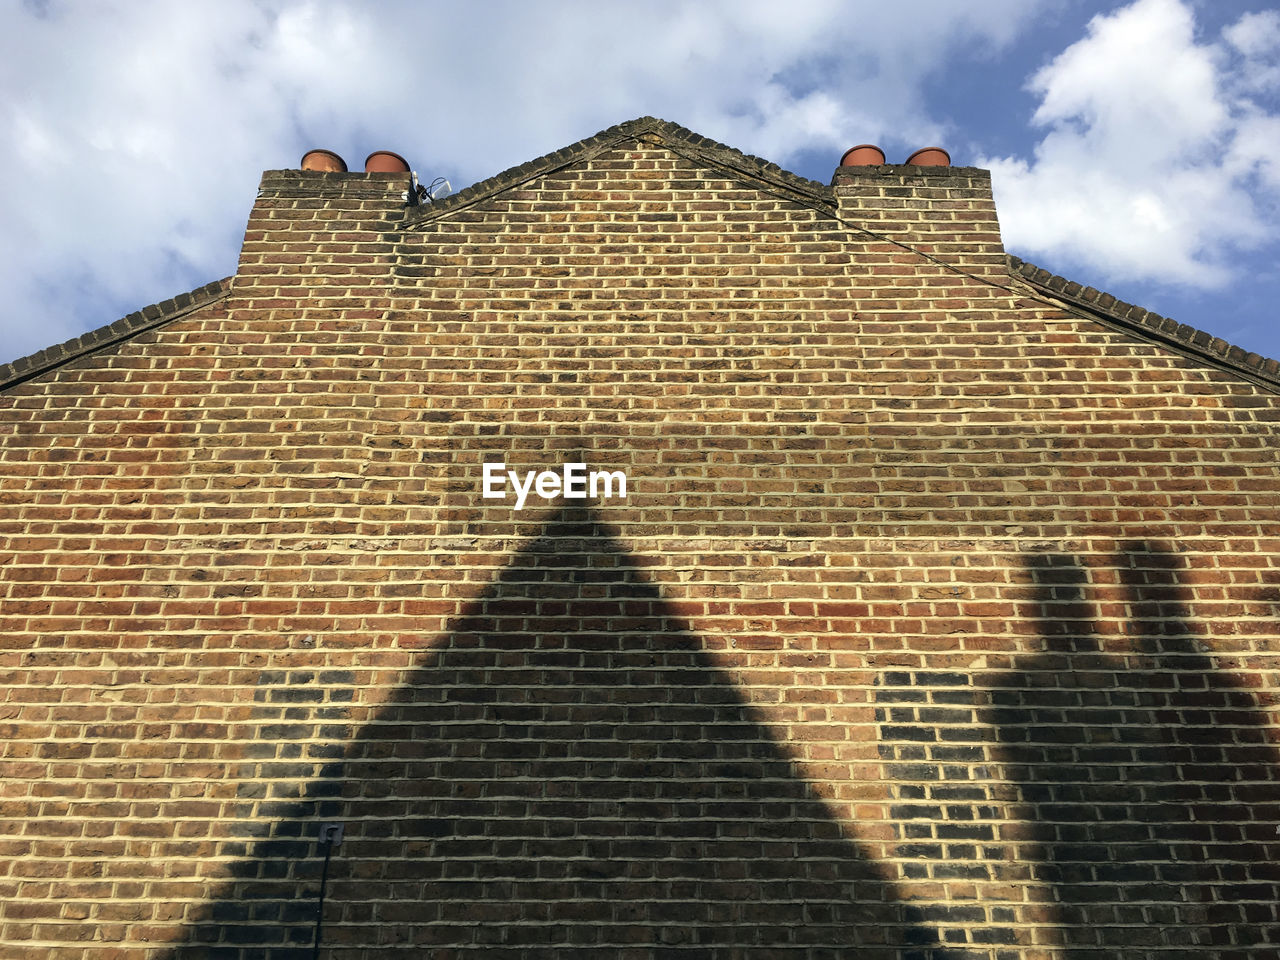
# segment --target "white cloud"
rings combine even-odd
[[[934,70],[1006,45],[1034,16],[1037,5],[1011,0],[966,5],[930,0],[907,6],[822,0],[790,5],[783,14],[773,0],[602,4],[595,1],[353,4],[328,0],[284,4],[118,0],[103,3],[0,5],[0,126],[11,149],[0,153],[0,172],[8,188],[0,203],[0,267],[6,291],[6,313],[0,320],[0,361],[23,355],[151,302],[230,273],[260,170],[292,166],[308,146],[334,148],[357,170],[370,150],[387,147],[407,156],[424,175],[445,174],[460,186],[634,116],[656,114],[780,163],[813,148],[838,153],[855,141],[929,143],[943,128],[921,103],[922,85]]]
[[[1280,16],[1250,13],[1224,31],[1225,43],[1198,40],[1192,9],[1180,0],[1140,0],[1109,15],[1094,17],[1083,37],[1031,78],[1030,89],[1042,98],[1032,121],[1046,130],[1030,161],[1015,157],[989,159],[1007,248],[1013,252],[1086,267],[1109,279],[1160,281],[1213,289],[1232,278],[1232,255],[1277,243],[1280,233],[1268,209],[1280,184],[1275,155],[1280,146],[1280,120],[1255,93],[1274,82],[1267,73],[1280,46]]]
[[[1280,49],[1280,13],[1273,11],[1261,11],[1245,14],[1235,23],[1224,29],[1223,36],[1231,46],[1247,57],[1262,60],[1273,60]]]

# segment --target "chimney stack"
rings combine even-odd
[[[884,164],[880,149],[863,144],[844,153],[831,181],[842,218],[890,241],[943,261],[969,273],[997,275],[1007,274],[1007,263],[999,230],[989,171],[970,167],[952,167],[949,153],[941,147],[927,147],[914,151],[903,164]]]

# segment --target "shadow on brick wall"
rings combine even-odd
[[[1127,543],[1116,562],[1129,637],[1124,649],[1102,641],[1092,626],[1098,612],[1088,590],[1089,574],[1076,557],[1039,555],[1030,566],[1036,622],[1045,644],[1042,654],[1017,658],[1012,671],[984,677],[1008,777],[1018,783],[1028,822],[1021,858],[1036,861],[1035,879],[1053,889],[1059,932],[1072,958],[1268,958],[1280,955],[1280,759],[1267,718],[1252,694],[1210,659],[1190,612],[1180,557],[1150,543]]]
[[[301,797],[266,808],[275,821],[271,835],[253,841],[221,899],[204,910],[170,960],[299,960],[310,956],[319,866],[315,839],[321,821],[343,821],[347,834],[330,867],[322,956],[333,960],[401,955],[428,958],[763,958],[935,958],[948,956],[806,784],[729,677],[719,670],[635,568],[620,545],[598,534],[582,513],[554,518],[542,538],[521,551],[346,749],[341,761],[306,786]]]

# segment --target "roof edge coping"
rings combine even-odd
[[[17,385],[88,354],[123,341],[169,321],[174,320],[223,299],[230,293],[232,277],[227,277],[160,302],[152,304],[110,323],[64,342],[0,365],[0,391]]]
[[[837,166],[833,174],[831,184],[833,188],[841,185],[858,181],[878,178],[902,178],[935,180],[956,179],[970,179],[990,182],[991,178],[991,171],[985,168],[966,166],[932,166],[905,164],[879,164],[871,165]]]
[[[644,116],[615,125],[560,149],[510,168],[469,186],[441,200],[407,208],[405,225],[412,226],[480,201],[554,170],[587,159],[625,140],[641,140],[683,147],[696,157],[709,163],[796,193],[830,212],[835,210],[835,197],[830,186],[801,177],[773,163],[704,137],[673,122],[649,116]]]
[[[1261,381],[1271,389],[1280,390],[1280,361],[1244,349],[1211,334],[1119,299],[1110,294],[1068,280],[1013,255],[1008,255],[1010,273],[1055,297],[1134,329],[1141,334],[1167,343],[1248,377],[1256,382]]]
[[[258,188],[259,199],[266,197],[322,197],[360,199],[391,200],[399,205],[404,203],[410,183],[411,174],[407,172],[375,172],[355,171],[343,172],[293,169],[271,169],[263,171]]]

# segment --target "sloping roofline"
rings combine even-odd
[[[1077,311],[1148,340],[1210,362],[1214,366],[1227,369],[1273,390],[1280,390],[1280,361],[1247,351],[1207,332],[1120,300],[1111,295],[1063,278],[1012,255],[1008,255],[1011,278],[1022,280],[1042,294],[1074,307]]]
[[[588,160],[625,140],[649,138],[687,156],[730,171],[745,179],[763,184],[772,192],[796,199],[842,220],[831,187],[793,174],[776,164],[712,140],[675,123],[645,115],[613,126],[555,151],[506,170],[440,200],[407,209],[405,224],[408,228],[471,205],[565,167]],[[1054,274],[1009,254],[1010,275],[1047,296],[1114,327],[1244,376],[1256,384],[1280,391],[1280,362],[1245,350],[1212,335]],[[956,172],[964,168],[947,168]]]
[[[440,200],[410,208],[406,215],[407,226],[480,202],[506,190],[570,165],[588,160],[624,141],[645,138],[658,142],[689,159],[703,160],[710,165],[730,170],[743,179],[765,185],[772,192],[800,200],[834,215],[836,208],[834,196],[827,185],[798,176],[771,162],[709,139],[675,123],[648,116],[644,116],[618,124],[560,149],[506,170]]]
[[[686,156],[729,171],[776,194],[802,202],[841,220],[832,187],[790,173],[776,164],[712,140],[672,122],[646,116],[623,122],[562,148],[499,173],[441,200],[407,208],[404,226],[408,228],[481,201],[543,175],[593,157],[626,140],[648,138]],[[1070,281],[1012,255],[1008,256],[1010,279],[1021,282],[1042,296],[1110,326],[1236,374],[1271,390],[1280,392],[1280,362],[1242,349],[1210,334]],[[232,278],[226,278],[136,312],[82,336],[0,366],[0,391],[89,354],[116,344],[223,299],[229,294]]]
[[[118,320],[60,344],[49,347],[0,366],[0,390],[19,384],[84,356],[112,346],[226,298],[230,291],[232,278],[228,277],[141,309]]]

